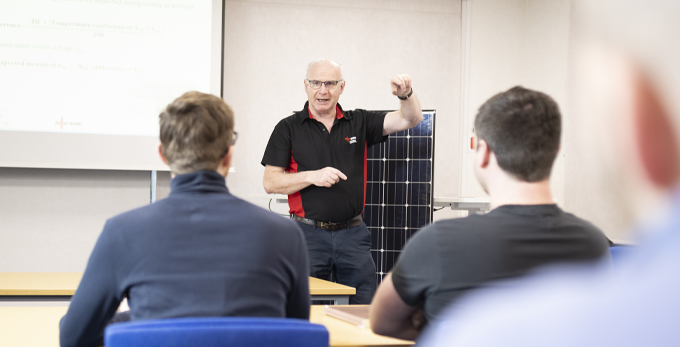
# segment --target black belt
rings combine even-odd
[[[291,214],[291,219],[310,225],[318,227],[324,230],[333,231],[359,226],[362,222],[362,218],[361,214],[352,218],[348,221],[344,222],[323,222],[305,218],[298,216],[294,214]]]

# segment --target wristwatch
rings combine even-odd
[[[396,96],[400,99],[403,100],[407,100],[413,93],[413,89],[411,88],[410,92],[405,96],[404,97],[400,96]]]

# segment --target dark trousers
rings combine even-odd
[[[371,234],[363,222],[358,226],[335,231],[328,231],[302,222],[298,222],[304,233],[309,253],[310,267],[310,276],[326,280],[337,280],[338,283],[356,288],[356,295],[349,297],[349,304],[370,304],[376,289],[376,268],[370,252],[371,242]]]

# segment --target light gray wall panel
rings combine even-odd
[[[0,168],[0,272],[60,272],[83,271],[92,248],[107,219],[124,211],[148,204],[150,195],[150,175],[148,171],[115,171]]]
[[[164,198],[168,196],[170,192],[171,175],[170,171],[157,171],[157,194],[156,199],[159,200]]]

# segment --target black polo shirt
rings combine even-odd
[[[321,221],[337,222],[346,221],[363,212],[365,200],[366,178],[366,149],[374,144],[384,142],[388,136],[382,136],[386,112],[376,112],[359,109],[344,112],[338,103],[336,118],[329,134],[325,126],[313,118],[306,103],[303,110],[281,120],[274,129],[267,146],[261,164],[285,168],[290,173],[318,170],[327,167],[334,167],[348,176],[346,181],[341,180],[329,188],[312,185],[288,196],[290,213],[303,217]]]

